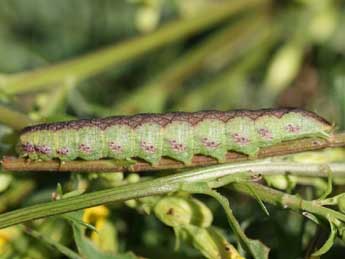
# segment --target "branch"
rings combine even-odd
[[[324,217],[322,218],[326,218],[331,215],[335,218],[337,218],[344,221],[345,217],[345,214],[320,205],[314,201],[304,200],[298,196],[285,193],[262,185],[257,183],[248,183],[244,184],[238,183],[234,183],[231,185],[231,189],[251,196],[256,199],[258,197],[262,200],[276,206],[280,206],[284,208],[288,208],[297,211],[305,211]]]
[[[15,130],[20,130],[25,127],[29,125],[33,124],[33,122],[29,117],[24,114],[14,110],[2,105],[0,105],[0,115],[1,113],[0,120],[0,124],[3,124],[8,126],[14,129]]]
[[[218,163],[214,158],[198,155],[197,155],[193,159],[191,165],[186,165],[180,162],[166,158],[162,158],[159,164],[155,166],[153,166],[149,163],[138,160],[129,161],[125,160],[95,160],[91,161],[77,160],[62,162],[57,160],[41,161],[30,161],[26,159],[11,157],[4,157],[2,161],[3,170],[8,171],[47,171],[70,172],[129,172],[154,171],[168,169],[175,169],[210,165]],[[302,152],[321,149],[331,147],[336,147],[345,146],[345,133],[332,135],[329,139],[309,138],[291,141],[287,141],[273,146],[262,148],[258,154],[258,158],[262,158],[285,155]],[[226,162],[238,162],[248,160],[248,156],[235,152],[229,152],[226,157]]]
[[[333,176],[345,176],[345,163],[316,164],[312,163],[299,164],[294,162],[292,163],[284,162],[256,161],[254,162],[247,162],[232,164],[226,164],[194,169],[184,173],[180,173],[127,185],[94,192],[59,200],[35,205],[5,213],[0,215],[0,228],[2,228],[32,220],[78,210],[103,204],[113,202],[117,202],[149,196],[156,195],[160,195],[180,190],[182,184],[213,181],[229,175],[247,175],[257,177],[258,174],[263,175],[281,175],[287,172],[291,175],[314,176],[326,177],[329,175],[323,170],[327,166],[331,170]],[[336,214],[337,218],[345,223],[345,214],[340,215]],[[313,207],[309,210],[314,211],[316,204],[307,204]],[[263,196],[262,200],[267,200]]]

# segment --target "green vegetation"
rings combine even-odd
[[[0,171],[0,228],[0,258],[113,258],[117,259],[154,258],[204,258],[217,259],[266,258],[269,249],[269,258],[340,258],[345,252],[345,144],[344,137],[345,123],[345,4],[338,0],[305,0],[283,1],[255,0],[119,0],[115,1],[105,0],[2,0],[0,6],[0,155],[14,155],[19,129],[34,123],[147,112],[185,111],[292,106],[313,110],[334,123],[339,134],[328,143],[317,140],[303,140],[292,143],[288,153],[287,144],[264,154],[265,160],[243,162],[241,155],[234,163],[189,169],[149,170],[141,165],[133,166],[134,173],[96,171],[103,167],[121,169],[125,162],[98,161],[91,173],[4,171]],[[314,148],[333,147],[281,157],[269,158],[273,154],[285,154]],[[91,164],[78,164],[80,170]],[[73,168],[72,163],[60,167]]]

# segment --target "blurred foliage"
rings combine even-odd
[[[296,0],[292,1],[214,0],[97,0],[1,0],[0,6],[0,123],[0,154],[13,153],[18,129],[31,122],[64,120],[76,117],[88,117],[147,112],[188,111],[211,109],[259,108],[277,106],[295,106],[314,110],[336,124],[339,129],[345,130],[345,2],[338,0]],[[25,231],[17,226],[0,231],[0,253],[6,258],[73,258],[73,250],[102,258],[139,258],[128,251],[150,258],[199,258],[203,255],[213,258],[209,253],[217,254],[221,244],[236,249],[227,242],[235,238],[207,225],[190,224],[190,219],[178,218],[189,222],[181,227],[162,216],[156,206],[165,206],[162,199],[173,199],[174,206],[179,206],[185,217],[192,216],[193,210],[187,206],[201,207],[209,217],[214,218],[214,224],[221,229],[227,228],[224,216],[218,204],[207,199],[200,201],[178,196],[126,202],[127,206],[116,204],[85,212],[84,219],[96,228],[98,232],[80,226],[81,215],[72,215],[67,221],[59,217],[33,222]],[[280,259],[309,257],[312,244],[325,240],[325,232],[301,216],[269,207],[271,217],[267,217],[253,201],[232,192],[235,214],[246,227],[248,234],[262,240],[272,248],[271,257]],[[121,174],[78,176],[0,174],[0,212],[50,199],[58,181],[69,191],[96,190],[138,181],[139,177],[132,175],[125,177]],[[327,188],[327,183],[319,178],[315,183],[301,178],[266,179],[272,186],[294,192],[301,185],[307,186],[301,194],[309,198],[316,197]],[[323,152],[320,157],[307,154],[296,156],[296,161],[331,160],[335,157],[344,162],[344,154]],[[321,258],[340,258],[345,252],[344,244],[337,241],[335,247]],[[175,237],[170,230],[157,220],[174,227],[181,242],[178,250],[174,251]],[[194,236],[207,238],[212,249],[205,250]],[[153,209],[158,217],[144,215]],[[345,191],[340,185],[338,192]],[[223,254],[221,258],[232,258]],[[37,233],[27,229],[37,229]]]

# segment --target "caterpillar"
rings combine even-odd
[[[180,112],[174,112],[162,114],[140,114],[129,116],[117,116],[105,118],[75,120],[71,121],[42,124],[27,127],[22,130],[17,148],[19,155],[34,160],[45,160],[58,159],[65,161],[77,159],[94,160],[105,158],[123,159],[140,158],[154,165],[158,163],[162,156],[168,157],[187,164],[191,162],[193,156],[197,154],[209,156],[223,162],[228,151],[242,152],[250,157],[256,157],[261,147],[265,147],[284,141],[309,137],[318,137],[327,138],[333,127],[330,123],[315,113],[295,108],[280,108],[275,109],[220,111]]]

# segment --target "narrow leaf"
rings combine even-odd
[[[62,254],[66,256],[71,259],[83,259],[79,255],[67,247],[54,240],[47,236],[43,235],[37,231],[33,229],[27,228],[23,228],[24,232],[29,235],[35,238],[52,247],[59,251]]]
[[[332,172],[329,166],[326,166],[321,170],[327,172],[328,177],[327,180],[327,187],[326,189],[319,199],[324,199],[329,195],[332,193],[332,183],[333,181]]]
[[[248,238],[242,229],[239,223],[233,214],[228,200],[224,196],[208,187],[207,183],[200,182],[196,183],[184,184],[181,186],[183,191],[188,191],[192,193],[196,193],[208,195],[216,199],[222,206],[227,216],[229,224],[236,236],[241,245],[256,259],[268,259],[269,248],[264,245],[261,241],[257,240],[253,240]]]
[[[320,256],[326,253],[333,245],[336,237],[337,231],[337,230],[332,221],[329,217],[328,220],[330,225],[330,229],[331,231],[329,236],[325,243],[323,244],[321,248],[320,248],[311,255],[313,256]]]
[[[251,186],[244,183],[243,183],[250,191],[252,193],[256,200],[259,204],[262,209],[267,216],[270,216],[268,209],[266,207],[263,202],[252,187]]]

